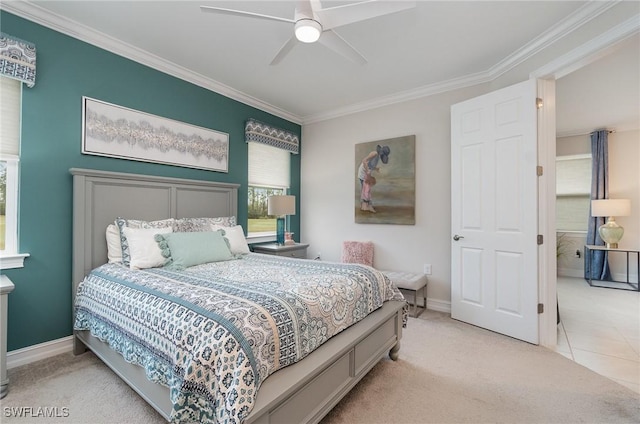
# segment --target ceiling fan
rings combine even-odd
[[[245,11],[209,6],[200,6],[202,11],[284,22],[294,24],[294,34],[280,49],[270,64],[275,66],[289,53],[298,42],[312,43],[317,41],[345,57],[357,63],[364,64],[368,61],[352,46],[335,32],[334,28],[397,12],[415,7],[416,1],[383,1],[371,0],[332,7],[323,8],[319,0],[297,0],[293,19],[284,18]]]

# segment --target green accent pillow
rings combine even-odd
[[[167,259],[164,266],[169,269],[176,270],[182,270],[188,267],[211,262],[224,261],[234,259],[234,255],[231,253],[229,245],[219,230],[212,232],[183,232],[163,234],[156,234],[155,239],[159,246],[163,256]]]

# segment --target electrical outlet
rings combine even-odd
[[[581,252],[578,248],[575,252],[575,258],[581,258]]]
[[[321,260],[321,252],[317,252],[317,254],[315,258],[313,259],[316,260]]]
[[[432,268],[431,264],[424,264],[423,269],[423,273],[426,275],[431,275],[432,273]]]

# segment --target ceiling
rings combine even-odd
[[[640,35],[636,35],[616,46],[613,51],[606,56],[556,81],[557,125],[557,135],[562,136],[585,134],[600,128],[607,128],[618,131],[635,130],[640,128]]]
[[[362,65],[351,62],[320,44],[298,44],[277,66],[268,65],[275,55],[292,34],[292,25],[287,23],[201,12],[199,5],[225,7],[293,19],[295,1],[198,1],[2,1],[4,9],[96,45],[295,122],[308,123],[382,105],[493,80],[533,54],[605,10],[616,2],[545,1],[417,1],[415,8],[338,28],[337,32],[368,59],[368,63]],[[565,120],[558,109],[558,131],[583,130],[589,122],[578,122],[573,104],[563,105],[573,118]],[[616,69],[616,80],[606,87],[607,98],[630,91],[622,85],[621,69]],[[583,84],[588,75],[585,71],[580,78],[569,75],[558,82],[558,86],[571,84],[570,93],[574,92],[576,84]],[[623,79],[638,81],[638,41],[635,45],[635,52],[620,61],[634,64],[636,73]],[[323,1],[323,7],[352,3],[341,1]],[[592,74],[612,71],[605,66]]]

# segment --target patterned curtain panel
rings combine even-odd
[[[273,127],[250,118],[246,123],[245,130],[246,142],[258,142],[289,151],[297,155],[299,151],[299,139],[297,135],[291,132],[281,129]]]
[[[27,84],[28,88],[35,86],[36,66],[36,48],[34,44],[11,36],[0,32],[0,74],[12,78],[19,80]]]

